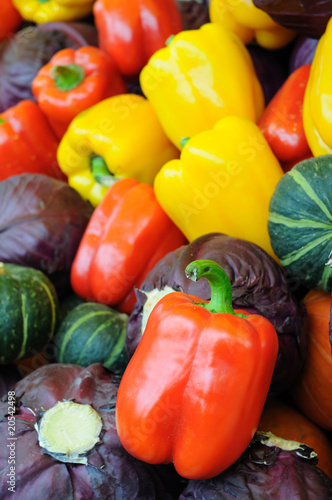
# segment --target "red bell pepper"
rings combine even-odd
[[[47,64],[41,68],[32,83],[32,91],[58,138],[62,138],[70,123],[80,112],[109,97],[127,92],[126,86],[112,59],[99,48],[91,46],[85,46],[77,49],[69,48],[58,51]]]
[[[137,75],[155,51],[163,47],[168,37],[182,30],[182,24],[181,17],[174,0],[96,0],[93,9],[94,17],[99,39],[99,47],[110,55],[115,61],[121,73],[126,76]]]
[[[57,162],[56,156],[59,142],[52,130],[38,104],[31,100],[26,99],[21,101],[16,105],[9,108],[0,115],[0,155],[1,159],[0,174],[0,181],[15,175],[23,173],[35,173],[47,175],[62,180],[66,180],[66,177],[60,169]]]
[[[173,462],[178,473],[185,478],[202,479],[216,476],[236,461],[248,446],[257,428],[268,392],[278,352],[278,341],[275,329],[265,317],[256,314],[244,316],[244,312],[232,310],[232,288],[226,273],[218,264],[209,260],[199,260],[189,264],[186,269],[186,276],[195,281],[203,277],[209,281],[211,288],[211,301],[206,302],[199,298],[180,292],[170,293],[159,300],[151,312],[142,338],[125,371],[119,387],[116,406],[116,424],[119,437],[126,450],[136,458],[152,464]]]
[[[81,241],[71,269],[71,282],[73,290],[82,298],[106,304],[114,307],[125,313],[130,313],[136,301],[134,287],[139,287],[147,274],[161,258],[171,251],[185,243],[185,237],[165,213],[157,201],[152,186],[142,183],[130,178],[126,178],[117,181],[109,189],[101,202],[94,211]]]
[[[0,24],[0,41],[2,41],[9,37],[11,34],[15,33],[23,21],[22,17],[14,5],[12,0],[1,0],[0,5],[0,17],[1,21]]]
[[[268,104],[265,109],[258,124],[269,145],[285,171],[289,170],[293,165],[302,160],[313,156],[304,133],[303,120],[303,107],[304,95],[309,76],[311,64],[307,64],[300,67],[290,74],[286,80]]]

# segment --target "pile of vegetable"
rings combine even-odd
[[[320,1],[188,0],[2,0],[0,8],[0,498],[84,500],[154,500],[303,499],[332,498],[332,73],[332,2]]]

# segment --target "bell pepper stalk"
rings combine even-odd
[[[178,33],[182,30],[182,23],[180,14],[177,8],[175,0],[119,0],[96,0],[93,9],[95,24],[98,31],[99,47],[111,56],[116,63],[121,74],[127,77],[132,77],[138,74],[154,53],[164,46],[165,42],[170,35]]]
[[[101,101],[78,114],[71,122],[59,145],[57,156],[60,167],[68,177],[68,182],[83,198],[87,200],[95,207],[99,204],[105,195],[110,185],[120,179],[127,178],[134,178],[140,182],[152,185],[155,175],[165,163],[171,159],[178,158],[180,153],[166,136],[149,101],[140,95],[130,94],[120,94]]]
[[[332,18],[328,23],[324,34],[319,39],[311,66],[311,69],[304,97],[303,112],[303,120],[305,133],[311,150],[315,157],[326,154],[332,154],[332,114],[331,110],[332,94],[331,81],[332,69]]]
[[[186,141],[183,147],[180,159],[172,160],[164,165],[155,177],[154,188],[158,201],[166,213],[181,230],[188,240],[192,241],[205,234],[217,232],[226,234],[232,237],[248,240],[256,244],[277,260],[272,248],[267,228],[269,202],[277,184],[284,173],[281,167],[258,126],[248,119],[237,116],[227,116],[219,121],[213,129],[202,132]]]
[[[294,39],[296,35],[295,31],[286,28],[277,23],[265,12],[261,9],[257,8],[252,0],[237,0],[235,3],[234,0],[211,0],[209,6],[209,13],[211,22],[223,25],[235,33],[240,37],[244,44],[248,44],[254,40],[262,47],[266,49],[279,49],[288,45]]]
[[[100,49],[92,46],[85,46],[77,49],[69,48],[58,51],[47,64],[40,69],[32,82],[32,92],[58,138],[62,138],[70,123],[80,112],[107,98],[120,94],[126,93],[127,89],[111,58]]]
[[[14,5],[21,15],[24,20],[39,24],[61,21],[60,22],[79,20],[86,17],[92,13],[93,1],[95,0],[13,0]]]
[[[301,66],[291,73],[266,107],[258,123],[262,132],[273,152],[283,166],[284,171],[289,170],[290,165],[293,165],[304,159],[308,158],[312,156],[304,130],[303,121],[303,103],[306,87],[309,77],[311,65],[309,64]]]
[[[18,30],[23,21],[22,17],[16,8],[14,7],[13,0],[2,0],[0,3],[0,17],[2,21],[0,25],[0,42],[6,39]]]
[[[140,83],[145,96],[149,99],[167,135],[179,150],[182,137],[191,137],[214,126],[216,122],[225,116],[236,115],[245,117],[256,123],[262,114],[264,107],[264,97],[262,88],[255,71],[249,52],[239,37],[223,26],[212,23],[208,23],[195,30],[184,31],[171,38],[166,47],[157,51],[142,70],[140,76]]]
[[[155,264],[169,252],[184,244],[186,240],[181,232],[163,211],[156,199],[152,186],[141,183],[134,179],[126,178],[118,181],[110,187],[102,201],[94,210],[80,243],[71,268],[71,285],[76,294],[87,300],[102,303],[113,307],[125,313],[130,313],[136,301],[134,286],[139,288],[148,272],[153,268]]]
[[[45,116],[36,102],[26,99],[9,108],[4,112],[0,114],[0,153],[1,159],[0,176],[0,180],[6,179],[12,176],[24,173],[39,174],[43,174],[61,180],[66,181],[66,176],[60,169],[57,160],[57,150],[59,142],[47,121]]]
[[[218,264],[209,260],[198,260],[190,263],[185,270],[186,276],[194,282],[205,277],[211,286],[211,301],[206,302],[198,297],[180,292],[170,293],[157,302],[150,315],[142,338],[124,373],[119,387],[116,406],[116,427],[121,442],[125,449],[136,458],[152,464],[173,463],[177,472],[187,479],[205,479],[216,476],[236,461],[248,446],[258,426],[267,395],[278,351],[278,341],[276,332],[269,320],[257,314],[247,314],[232,308],[232,289],[226,273]]]

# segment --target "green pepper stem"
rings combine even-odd
[[[90,165],[91,171],[96,182],[97,182],[107,187],[109,187],[115,183],[119,178],[115,177],[109,170],[105,161],[103,157],[99,155],[95,155],[91,157]]]
[[[181,137],[180,144],[181,148],[183,149],[183,148],[190,139],[190,137],[183,137],[182,139]]]
[[[174,38],[175,35],[171,35],[166,39],[165,44],[167,46],[171,43]]]
[[[211,260],[195,260],[188,265],[185,270],[186,277],[196,282],[203,277],[207,279],[211,288],[211,300],[207,303],[201,303],[197,304],[214,313],[227,313],[235,315],[236,314],[232,306],[232,289],[230,281],[224,269],[217,263]]]
[[[56,66],[51,69],[51,75],[57,88],[62,91],[66,92],[71,90],[79,86],[85,78],[85,74],[83,69],[81,66],[74,64],[68,64],[70,65]]]

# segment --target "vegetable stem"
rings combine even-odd
[[[81,66],[74,64],[68,64],[70,65],[57,66],[53,67],[51,71],[51,75],[57,88],[62,91],[66,92],[71,90],[77,87],[81,84],[84,79],[85,75],[83,68]]]
[[[193,281],[197,281],[203,277],[207,279],[211,288],[211,300],[207,303],[200,303],[198,304],[213,313],[227,313],[235,315],[236,314],[232,306],[232,289],[230,281],[225,271],[220,265],[213,261],[209,260],[197,260],[192,262],[186,267],[185,272],[186,276]]]

